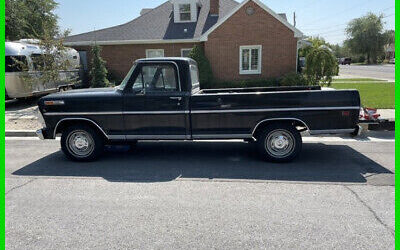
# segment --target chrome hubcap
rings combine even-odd
[[[84,131],[78,130],[80,131],[74,131],[70,133],[67,139],[68,151],[69,149],[70,153],[78,157],[84,157],[89,155],[93,152],[94,148],[94,142],[92,136],[85,131]]]
[[[265,148],[268,153],[269,154],[274,157],[281,158],[285,157],[292,153],[295,147],[294,140],[294,138],[290,132],[286,130],[280,129],[276,129],[278,130],[271,131],[267,136],[265,142]]]

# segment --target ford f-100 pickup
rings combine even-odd
[[[57,135],[61,135],[61,149],[71,159],[81,161],[94,160],[102,154],[104,145],[118,143],[134,144],[139,140],[201,140],[242,139],[255,142],[259,151],[265,159],[277,162],[284,162],[292,160],[300,153],[302,146],[301,132],[307,131],[311,134],[357,133],[360,105],[359,93],[355,90],[322,90],[319,86],[215,89],[200,90],[197,62],[188,58],[154,58],[137,60],[119,87],[111,88],[75,90],[48,95],[40,99],[38,105],[45,124],[44,128],[36,132],[41,139],[55,139]]]

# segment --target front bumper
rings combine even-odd
[[[43,128],[36,131],[36,133],[37,137],[42,140],[49,139],[53,139],[52,135],[51,137],[50,135],[52,134],[48,132],[46,128]]]

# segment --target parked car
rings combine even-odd
[[[300,153],[302,146],[301,131],[308,131],[313,135],[322,134],[353,133],[359,129],[358,124],[360,105],[360,97],[357,90],[321,90],[320,86],[216,89],[200,90],[197,62],[188,58],[151,58],[136,61],[120,86],[112,88],[73,90],[49,95],[40,99],[38,105],[45,122],[45,128],[36,132],[41,139],[54,139],[57,135],[61,135],[61,149],[71,159],[81,161],[94,160],[102,154],[103,146],[110,143],[135,143],[139,140],[197,140],[242,139],[256,142],[259,151],[265,159],[280,162],[286,162],[294,159]]]
[[[41,73],[37,68],[39,62],[38,57],[44,53],[42,48],[36,44],[27,43],[23,40],[19,42],[5,42],[5,92],[6,99],[23,98],[42,95],[58,91],[61,89],[67,89],[73,86],[67,79],[72,79],[78,77],[80,61],[78,52],[73,49],[69,49],[65,52],[65,56],[64,60],[69,60],[69,70],[61,71],[59,73],[61,79],[66,79],[66,81],[47,83],[45,84],[39,81],[35,81],[31,83],[27,83],[24,74],[28,74],[33,78]]]
[[[351,65],[351,63],[352,59],[347,57],[348,58],[341,58],[339,63],[342,65]]]

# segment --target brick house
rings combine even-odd
[[[287,73],[296,71],[297,65],[297,54],[299,42],[303,35],[300,31],[286,21],[286,14],[277,14],[258,0],[245,0],[241,3],[231,0],[170,0],[153,9],[143,9],[139,17],[125,24],[91,32],[66,37],[65,45],[73,47],[80,52],[85,68],[90,60],[88,52],[94,42],[102,47],[102,56],[107,62],[107,67],[113,74],[122,79],[136,59],[147,57],[157,57],[164,56],[168,57],[187,56],[194,45],[202,46],[211,65],[215,79],[228,81],[261,78],[280,77]]]

